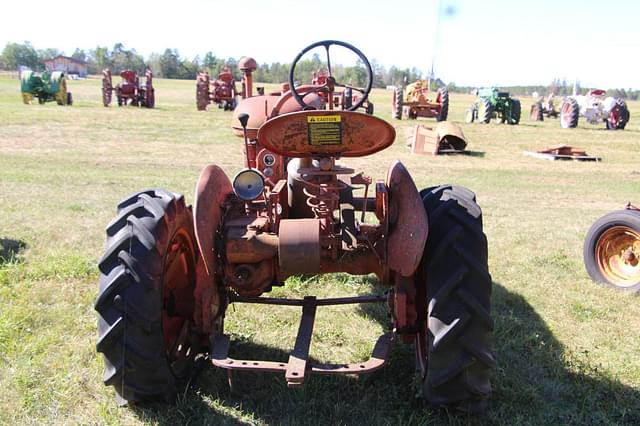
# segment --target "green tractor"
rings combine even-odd
[[[41,74],[35,73],[29,69],[21,72],[21,89],[23,102],[26,104],[31,104],[35,96],[40,104],[50,101],[56,101],[58,105],[72,105],[72,94],[67,91],[66,79],[64,73],[60,71],[56,71],[51,73],[45,72]]]
[[[478,91],[478,98],[470,107],[466,112],[465,123],[471,123],[475,121],[487,124],[492,118],[496,118],[501,123],[507,123],[513,125],[519,124],[521,116],[521,105],[519,100],[510,96],[508,92],[501,92],[496,88],[483,88]]]

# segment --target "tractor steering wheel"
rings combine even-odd
[[[357,91],[363,94],[357,102],[346,109],[348,111],[353,111],[360,107],[366,100],[371,90],[373,81],[373,75],[371,66],[365,55],[359,50],[348,43],[336,40],[326,40],[311,44],[300,52],[294,60],[291,66],[288,82],[291,93],[298,103],[304,109],[312,109],[312,107],[305,103],[302,96],[296,89],[294,82],[294,76],[296,65],[305,53],[319,46],[324,46],[326,51],[327,71],[328,71],[327,82],[321,86],[317,86],[317,91],[323,90],[329,93],[328,100],[332,103],[332,94],[335,87],[340,87]],[[365,89],[363,89],[345,84],[338,83],[332,75],[329,48],[332,45],[338,45],[350,50],[356,54],[364,64],[367,74],[367,83]]]

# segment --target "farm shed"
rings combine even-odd
[[[68,74],[75,74],[81,77],[85,77],[87,74],[87,62],[70,57],[59,55],[54,58],[44,61],[46,71],[62,71]]]

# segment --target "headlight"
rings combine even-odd
[[[244,169],[236,174],[233,180],[233,189],[236,195],[241,199],[245,201],[250,201],[255,199],[260,196],[263,192],[265,184],[264,182],[264,178],[261,173],[253,169]]]

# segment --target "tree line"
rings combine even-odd
[[[146,68],[150,68],[156,77],[172,79],[195,79],[199,71],[207,71],[213,76],[217,76],[226,65],[238,80],[242,77],[238,66],[239,58],[221,58],[208,51],[202,57],[198,55],[191,59],[181,56],[177,49],[167,49],[162,53],[152,53],[146,58],[134,49],[128,49],[121,43],[117,43],[111,48],[100,46],[87,50],[76,48],[70,57],[87,62],[88,74],[100,74],[104,68],[109,68],[115,73],[128,69],[143,73]],[[55,48],[37,49],[29,42],[21,43],[8,43],[0,56],[0,69],[9,70],[17,70],[19,66],[25,66],[37,71],[44,70],[44,61],[65,53]],[[375,87],[381,88],[406,84],[425,77],[416,67],[409,68],[385,67],[373,59],[371,63]],[[552,92],[559,96],[570,95],[573,90],[573,84],[569,84],[565,79],[555,78],[549,85],[516,86],[500,87],[516,95],[530,95],[535,92],[542,96]],[[281,83],[288,80],[291,63],[272,62],[259,64],[254,74],[254,80],[263,83]],[[338,81],[357,86],[364,86],[366,82],[366,72],[362,63],[358,61],[354,66],[345,66],[332,63],[332,72]],[[302,83],[309,83],[314,72],[326,67],[324,62],[317,54],[299,62],[296,67],[295,80]],[[640,90],[626,89],[609,89],[608,95],[636,100],[640,98]],[[450,81],[447,85],[449,91],[470,93],[475,87],[459,86]],[[436,88],[444,84],[441,79],[434,79]],[[586,89],[581,89],[581,93],[586,93]]]

